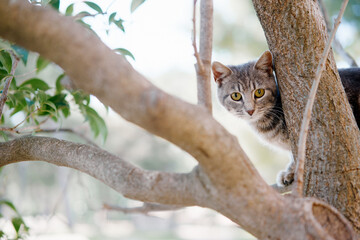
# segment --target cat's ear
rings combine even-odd
[[[270,51],[265,51],[261,56],[256,63],[254,67],[255,69],[263,71],[267,73],[272,74],[273,69],[272,60],[272,55]]]
[[[223,78],[224,78],[232,74],[232,70],[226,66],[216,61],[212,63],[212,69],[214,77],[215,82],[220,85]]]

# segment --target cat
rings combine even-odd
[[[217,83],[217,93],[219,101],[223,107],[236,116],[244,120],[255,129],[264,140],[285,150],[290,151],[290,142],[281,102],[281,98],[275,77],[273,71],[273,66],[272,55],[269,51],[265,51],[258,60],[235,66],[231,65],[226,66],[218,62],[213,62],[212,67],[215,82]],[[339,73],[347,96],[354,113],[358,126],[360,126],[360,100],[359,96],[360,90],[360,68],[350,68],[348,69],[339,69]],[[278,173],[276,182],[278,186],[286,186],[291,184],[294,179],[296,165],[294,159],[292,158],[286,169]]]

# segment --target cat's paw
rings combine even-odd
[[[280,171],[277,176],[277,180],[276,181],[278,186],[282,187],[290,185],[294,180],[294,172],[290,171],[282,170],[284,171]]]

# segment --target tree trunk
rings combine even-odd
[[[359,234],[360,230],[360,201],[359,192],[360,188],[359,155],[360,144],[359,131],[357,126],[340,80],[332,53],[330,53],[326,63],[326,68],[323,72],[313,111],[307,145],[305,169],[304,195],[316,197],[325,201],[334,206],[344,214],[352,223]],[[276,72],[279,84],[286,121],[290,134],[294,156],[296,158],[298,138],[303,114],[307,99],[319,60],[326,44],[327,36],[326,26],[317,2],[312,0],[290,0],[286,1],[276,0],[268,1],[252,0],[263,28],[271,51],[274,57]]]

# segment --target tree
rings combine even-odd
[[[359,179],[356,175],[359,152],[359,132],[342,88],[333,58],[330,53],[322,79],[317,98],[311,124],[307,146],[307,159],[305,171],[305,196],[315,196],[325,201],[308,198],[281,195],[264,182],[232,135],[213,119],[207,107],[184,102],[163,92],[150,83],[144,76],[134,70],[126,60],[109,49],[93,34],[70,18],[66,18],[49,9],[36,6],[22,0],[4,0],[0,5],[0,37],[38,53],[61,66],[77,88],[94,95],[126,119],[159,136],[177,145],[192,155],[200,163],[190,173],[182,174],[143,170],[99,148],[45,137],[26,137],[0,143],[0,166],[20,161],[38,160],[73,168],[93,176],[127,197],[143,201],[180,207],[196,205],[213,209],[237,223],[255,236],[262,239],[355,239],[359,229],[359,210],[357,196]],[[270,49],[274,56],[276,72],[278,76],[285,114],[289,128],[294,154],[296,149],[302,112],[306,103],[306,97],[327,38],[325,25],[317,1],[263,1],[253,0],[254,5],[265,32]],[[203,43],[200,48],[198,70],[203,79],[209,80],[211,45]],[[204,25],[211,22],[212,1],[202,0],[201,6]],[[203,40],[209,40],[209,26],[202,29]],[[98,68],[92,68],[93,61],[98,63]]]

